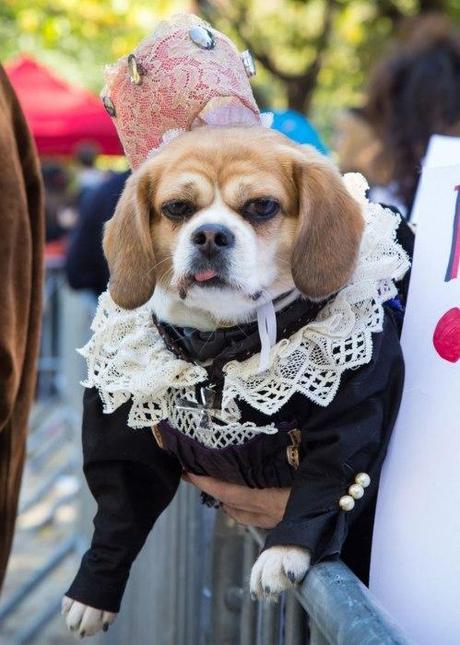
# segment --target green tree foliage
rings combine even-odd
[[[255,79],[256,86],[266,105],[278,107],[290,107],[305,113],[310,113],[323,132],[329,129],[332,115],[341,107],[361,105],[369,70],[378,59],[397,29],[404,20],[428,11],[439,11],[460,20],[460,2],[456,0],[295,0],[199,0],[195,3],[208,20],[231,35],[242,47],[251,49],[259,62],[260,73]]]
[[[0,0],[0,57],[3,62],[20,53],[29,53],[55,70],[69,80],[98,92],[103,84],[102,73],[105,65],[128,53],[153,29],[160,19],[185,9],[184,0],[51,0]]]
[[[242,49],[249,48],[254,52],[258,61],[258,73],[253,82],[260,104],[270,107],[290,107],[311,114],[324,131],[330,123],[332,114],[342,107],[360,104],[369,68],[377,59],[402,19],[430,10],[441,10],[460,20],[460,0],[209,0],[75,0],[1,0],[0,5],[0,57],[4,61],[22,52],[30,53],[73,82],[77,82],[98,92],[103,84],[102,73],[104,65],[131,51],[141,39],[151,31],[159,20],[178,11],[192,11],[200,13],[217,27],[229,34]]]

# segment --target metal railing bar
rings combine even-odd
[[[295,591],[297,598],[310,617],[312,623],[317,626],[327,642],[338,645],[407,645],[411,642],[394,620],[377,602],[357,577],[340,561],[318,563],[311,568],[300,588]]]
[[[64,495],[59,498],[48,508],[45,516],[38,522],[29,527],[23,527],[22,531],[36,532],[53,523],[57,512],[61,507],[67,505],[77,498],[79,494],[81,486],[80,485],[75,490],[68,494]]]
[[[285,615],[284,626],[284,645],[305,645],[306,641],[306,625],[307,617],[304,610],[293,593],[287,593],[286,596]]]
[[[243,555],[243,577],[242,582],[243,594],[240,618],[240,645],[254,645],[256,638],[257,612],[257,607],[256,603],[251,601],[250,595],[249,582],[250,571],[257,557],[258,547],[251,535],[247,533],[244,540]]]
[[[34,641],[36,637],[49,623],[53,619],[60,614],[62,599],[66,591],[65,587],[60,595],[58,596],[48,604],[45,610],[36,615],[34,619],[21,630],[16,633],[15,638],[14,645],[26,645]]]
[[[330,645],[329,642],[321,631],[317,624],[311,621],[310,626],[310,632],[309,645]]]
[[[44,356],[38,359],[38,372],[43,372],[48,371],[53,372],[57,372],[61,366],[62,360],[60,357]]]
[[[36,491],[30,498],[25,500],[20,506],[18,514],[19,515],[23,514],[40,501],[52,488],[55,485],[56,481],[64,475],[77,469],[78,463],[76,459],[71,459],[58,468],[55,472],[50,475],[50,477],[41,484]]]
[[[63,447],[68,445],[69,441],[69,429],[65,427],[60,427],[47,436],[43,437],[43,443],[35,450],[33,454],[29,454],[28,459],[28,464],[31,470],[35,471],[42,467],[44,462],[45,462],[53,455],[60,451]]]
[[[45,564],[40,568],[15,593],[0,606],[0,622],[6,619],[44,579],[68,557],[71,553],[80,548],[80,541],[76,536],[72,536],[61,545],[55,551]]]
[[[251,535],[253,539],[260,548],[262,548],[264,544],[264,533],[261,529],[257,529],[253,527],[249,526],[246,527],[247,532]]]
[[[62,410],[57,405],[53,405],[50,410],[42,409],[40,412],[40,417],[36,421],[35,425],[31,429],[27,441],[27,449],[28,455],[32,454],[40,447],[43,442],[43,440],[54,427],[62,427],[63,425],[67,425],[67,420]]]
[[[38,431],[46,420],[54,411],[51,405],[40,400],[36,400],[33,406],[30,414],[28,423],[29,425],[29,433],[28,442],[37,430]],[[50,413],[50,407],[52,410]]]
[[[320,645],[327,643],[337,645],[407,645],[411,642],[394,620],[377,602],[369,591],[341,560],[323,562],[312,567],[301,586],[294,591],[295,596],[309,617],[313,636],[311,642]],[[264,532],[248,526],[248,533],[261,548],[264,542]]]
[[[280,634],[280,602],[273,602],[271,603],[263,603],[262,620],[261,630],[262,634],[261,645],[278,645]]]

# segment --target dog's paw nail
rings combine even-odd
[[[271,589],[268,585],[264,587],[264,592],[267,596],[268,595],[271,593]]]
[[[290,571],[288,571],[287,574],[287,576],[289,580],[292,584],[296,584],[297,581],[294,572]]]
[[[84,630],[80,632],[80,637],[83,638],[84,638],[85,634],[86,634],[85,630]]]
[[[108,624],[107,622],[103,624],[103,631],[106,632],[108,631],[109,627],[109,622]]]

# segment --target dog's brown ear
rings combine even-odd
[[[152,244],[150,220],[151,216],[151,188],[149,173],[138,171],[129,178],[112,217],[105,226],[103,245],[105,255],[108,262],[110,272],[109,291],[114,301],[120,306],[127,309],[132,309],[142,305],[151,297],[155,286],[155,262]]]
[[[299,198],[299,222],[296,239],[292,254],[292,274],[295,285],[303,295],[313,300],[320,300],[336,292],[346,284],[355,267],[364,224],[361,208],[349,193],[337,169],[327,160],[318,154],[310,151],[302,152],[302,161],[296,154],[295,175]]]

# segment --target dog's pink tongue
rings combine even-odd
[[[208,270],[199,272],[193,275],[196,281],[201,282],[207,281],[213,278],[217,275],[215,271],[214,271],[210,269]]]

